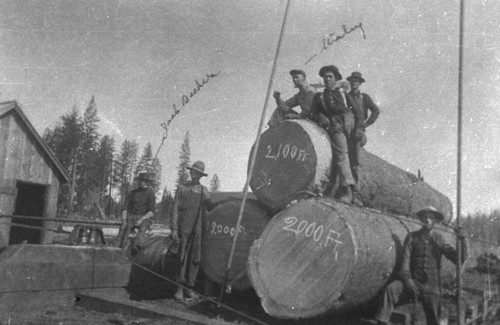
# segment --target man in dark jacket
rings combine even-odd
[[[335,65],[321,67],[319,74],[323,79],[325,87],[324,91],[315,95],[311,108],[312,119],[316,121],[318,125],[326,129],[330,137],[332,143],[333,159],[332,169],[336,168],[339,179],[339,189],[337,197],[341,202],[347,203],[351,203],[353,198],[352,191],[355,184],[355,180],[352,174],[349,156],[349,151],[356,150],[352,145],[356,143],[355,138],[360,138],[364,128],[362,114],[359,108],[353,101],[350,95],[340,91],[334,86],[343,78]],[[336,179],[330,179],[332,185]]]
[[[436,231],[432,231],[436,224],[443,221],[444,217],[436,208],[429,206],[416,213],[423,225],[420,230],[409,233],[404,242],[400,279],[390,283],[386,288],[383,296],[381,308],[375,318],[378,324],[389,324],[389,320],[393,310],[394,306],[419,299],[422,303],[426,317],[427,325],[439,325],[440,321],[441,280],[440,273],[442,255],[457,265],[457,252],[454,246],[446,243],[442,235]],[[462,263],[467,259],[467,247],[465,239],[461,231],[457,230],[456,235],[461,242],[462,252]]]
[[[180,248],[179,252],[180,266],[178,272],[177,282],[180,284],[175,295],[175,299],[180,300],[185,299],[183,286],[187,284],[187,290],[186,294],[189,299],[197,299],[198,295],[193,291],[199,269],[201,257],[201,238],[203,219],[206,210],[210,210],[212,206],[208,189],[203,185],[200,184],[200,178],[208,175],[204,172],[205,164],[201,161],[197,161],[189,168],[191,180],[185,184],[179,184],[174,200],[171,229],[173,238],[176,242],[180,242]]]
[[[122,220],[124,223],[125,227],[120,230],[119,238],[120,240],[119,247],[123,248],[127,245],[129,236],[131,233],[135,236],[138,234],[143,234],[135,239],[135,244],[140,247],[141,240],[141,236],[150,228],[154,214],[156,202],[156,198],[153,191],[149,186],[154,180],[154,173],[141,172],[136,179],[138,187],[130,192],[126,199],[122,213]],[[133,247],[132,250],[134,253],[134,249],[138,249],[139,247]]]
[[[346,78],[350,85],[350,94],[353,100],[360,108],[363,114],[362,116],[365,128],[373,124],[377,119],[380,113],[380,110],[369,95],[360,91],[361,84],[365,82],[365,80],[360,72],[354,71],[350,76]],[[366,133],[364,129],[363,131],[361,140],[356,141],[355,145],[355,149],[350,156],[353,175],[357,183],[359,180],[359,159],[361,148],[367,143]]]

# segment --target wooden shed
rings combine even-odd
[[[62,183],[69,181],[69,176],[46,143],[42,139],[21,109],[16,101],[0,102],[0,215],[38,216],[48,218],[54,218],[57,210],[58,191]],[[51,242],[52,232],[42,229],[55,226],[49,222],[39,220],[1,217],[0,222],[0,247],[25,242],[36,244]],[[12,225],[10,222],[28,226],[24,227]]]

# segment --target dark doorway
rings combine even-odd
[[[14,215],[25,216],[33,216],[42,217],[44,211],[46,186],[19,182],[17,184],[17,191]],[[16,226],[12,225],[11,227],[9,239],[9,244],[18,244],[25,241],[31,244],[40,244],[43,230],[30,227],[36,227],[41,228],[43,224],[41,220],[36,220],[20,218],[13,218],[11,222],[28,226],[29,227]]]

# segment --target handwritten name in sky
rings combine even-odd
[[[205,85],[212,79],[216,77],[220,74],[221,71],[218,72],[214,74],[206,74],[206,79],[202,77],[201,83],[197,80],[195,78],[195,82],[196,86],[189,94],[190,95],[183,94],[181,97],[181,108],[186,106],[189,103],[190,99],[194,97],[202,88]],[[173,104],[172,107],[174,111],[170,118],[166,123],[162,123],[161,126],[166,130],[173,120],[180,112],[181,111],[176,104]]]
[[[319,54],[320,54],[327,49],[332,45],[342,39],[347,35],[358,29],[360,30],[364,39],[366,39],[365,31],[364,30],[361,21],[360,23],[348,29],[346,25],[342,25],[343,32],[342,34],[338,34],[335,32],[328,34],[324,37],[322,41],[322,46],[323,44],[321,51],[317,54],[315,54],[310,58],[306,61],[305,65],[306,65]]]

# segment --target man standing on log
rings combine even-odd
[[[375,318],[378,324],[389,324],[390,317],[395,306],[410,302],[416,303],[417,299],[421,300],[426,317],[427,325],[439,325],[440,321],[441,283],[440,272],[442,255],[457,265],[457,250],[451,245],[446,243],[442,235],[436,231],[432,231],[435,225],[443,221],[445,216],[431,205],[416,213],[423,225],[420,230],[409,233],[404,241],[400,280],[393,281],[386,288],[382,298],[381,307]],[[456,229],[456,236],[461,241],[462,253],[462,263],[467,259],[467,249],[465,237],[460,229]]]
[[[151,218],[154,216],[156,202],[156,198],[153,191],[148,187],[154,180],[154,173],[141,172],[136,179],[138,183],[138,188],[130,192],[126,199],[122,213],[122,220],[125,228],[120,229],[119,240],[119,247],[124,248],[128,243],[127,239],[132,232],[136,237],[134,241],[134,247],[132,247],[132,254],[135,255],[140,247],[142,242],[142,238],[145,234],[152,224]]]
[[[184,284],[188,287],[186,294],[189,299],[198,299],[199,297],[193,290],[196,280],[200,264],[201,256],[201,235],[202,231],[203,217],[207,209],[211,209],[212,205],[207,188],[199,183],[202,176],[209,176],[204,172],[205,164],[201,161],[197,161],[189,168],[191,180],[185,184],[180,184],[176,192],[173,205],[172,225],[171,226],[173,239],[180,244],[179,256],[180,262],[178,273],[177,281],[179,285],[174,297],[178,300],[184,300]]]
[[[355,141],[355,149],[350,156],[353,175],[357,183],[359,180],[359,160],[361,149],[366,143],[367,141],[365,129],[376,121],[380,113],[378,106],[373,101],[369,95],[360,91],[361,84],[365,82],[365,80],[360,72],[354,71],[350,76],[346,78],[349,81],[351,89],[349,93],[353,99],[353,100],[360,108],[363,114],[363,120],[365,128],[362,133],[361,140]],[[371,114],[368,116],[368,111]]]
[[[314,88],[309,85],[306,77],[306,73],[302,70],[295,69],[290,71],[295,88],[299,88],[299,92],[289,99],[284,102],[279,91],[275,91],[273,95],[276,101],[277,107],[273,113],[268,123],[269,126],[274,126],[286,119],[310,118],[311,106],[315,92]],[[300,115],[291,109],[297,106],[300,106],[301,110]]]
[[[321,67],[319,74],[323,79],[325,87],[324,92],[315,94],[311,109],[312,119],[316,121],[320,126],[326,129],[330,137],[332,143],[333,159],[332,169],[336,168],[339,179],[339,189],[336,196],[342,202],[347,203],[351,203],[353,198],[352,191],[355,184],[355,180],[352,173],[349,157],[349,151],[354,150],[352,144],[356,143],[354,139],[361,139],[363,129],[364,129],[362,114],[359,108],[349,94],[339,91],[335,84],[342,79],[342,77],[337,67],[333,65]],[[332,176],[329,183],[336,183]]]

